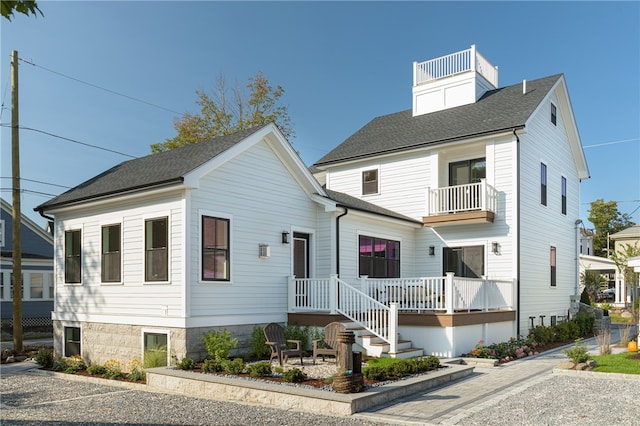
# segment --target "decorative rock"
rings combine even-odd
[[[587,364],[585,363],[578,363],[575,367],[576,370],[580,370],[580,371],[588,369],[587,368]]]
[[[561,369],[574,369],[575,365],[573,362],[569,361],[563,361],[558,364],[556,368]]]
[[[593,368],[597,367],[597,364],[595,360],[588,360],[586,363],[589,369],[593,369]]]
[[[5,363],[12,363],[16,362],[16,360],[14,356],[12,355],[8,357],[7,357],[5,361]]]

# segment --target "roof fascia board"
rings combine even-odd
[[[185,189],[180,181],[174,181],[174,184],[151,187],[146,186],[125,192],[114,193],[95,198],[80,200],[64,204],[60,206],[51,206],[42,212],[46,214],[53,215],[66,212],[70,210],[75,210],[79,205],[83,208],[91,208],[99,206],[106,206],[114,202],[127,201],[135,198],[138,199],[142,194],[145,195],[156,196],[154,195]]]
[[[518,126],[513,128],[503,129],[493,132],[474,136],[458,138],[436,142],[428,145],[414,147],[404,150],[400,149],[366,156],[323,164],[317,167],[323,171],[335,166],[343,166],[355,164],[375,159],[377,161],[382,159],[389,158],[402,154],[411,154],[419,152],[440,149],[443,145],[447,145],[447,148],[473,143],[485,142],[500,136],[512,136],[513,130],[517,130],[519,135],[525,133],[525,126]]]
[[[355,207],[348,206],[344,205],[338,203],[337,206],[344,207],[349,210],[349,214],[355,216],[364,218],[378,222],[383,222],[397,224],[401,224],[407,226],[411,226],[412,228],[419,229],[425,227],[422,223],[410,221],[392,217],[385,215],[377,213],[362,210]]]
[[[337,203],[326,196],[321,195],[317,194],[312,194],[311,199],[315,202],[324,207],[324,211],[327,212],[334,212],[339,210],[338,207],[338,203]]]

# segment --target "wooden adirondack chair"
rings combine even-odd
[[[279,324],[275,323],[271,323],[267,325],[263,329],[266,339],[266,344],[270,346],[271,349],[270,362],[277,357],[281,366],[287,361],[289,356],[300,356],[301,365],[303,365],[303,353],[300,340],[286,340],[284,336],[284,328]],[[296,345],[296,347],[292,349],[288,348],[287,343],[292,343]]]
[[[323,363],[325,360],[325,355],[330,355],[337,358],[338,343],[337,339],[339,331],[344,331],[345,327],[339,322],[332,322],[325,327],[325,335],[324,340],[318,339],[313,340],[313,362],[315,365],[317,356],[322,356]],[[319,347],[320,341],[324,341],[324,348]]]

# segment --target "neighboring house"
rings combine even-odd
[[[455,356],[470,350],[479,341],[496,342],[527,332],[531,324],[550,323],[568,315],[571,298],[578,293],[578,241],[579,181],[589,176],[563,76],[557,75],[497,90],[497,70],[472,49],[414,66],[414,109],[374,119],[315,164],[311,173],[273,124],[123,163],[37,207],[41,214],[55,216],[57,304],[53,315],[55,352],[64,355],[80,353],[91,363],[113,358],[126,361],[150,350],[165,350],[167,358],[204,355],[200,338],[205,331],[227,328],[246,345],[253,328],[271,322],[323,326],[334,320],[349,320],[361,328],[359,342],[370,354]],[[434,73],[455,62],[464,66],[442,76]]]
[[[609,237],[614,243],[614,251],[619,254],[622,254],[630,248],[637,247],[640,249],[640,225],[634,225],[616,233],[610,235]],[[631,302],[640,296],[640,290],[637,282],[633,283],[627,283],[624,274],[617,270],[616,279],[616,303],[623,305]]]
[[[22,315],[24,328],[51,326],[51,313],[54,307],[53,251],[54,245],[53,236],[23,214],[21,218],[22,284]],[[12,327],[13,321],[13,287],[12,283],[13,269],[13,229],[12,205],[0,198],[1,209],[0,222],[0,243],[1,249],[0,272],[0,309],[3,329]]]

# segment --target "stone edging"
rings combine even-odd
[[[581,376],[595,378],[599,378],[619,380],[632,381],[640,381],[640,374],[608,373],[610,372],[599,372],[587,370],[576,370],[559,368],[555,368],[552,370],[553,374],[573,376]]]

